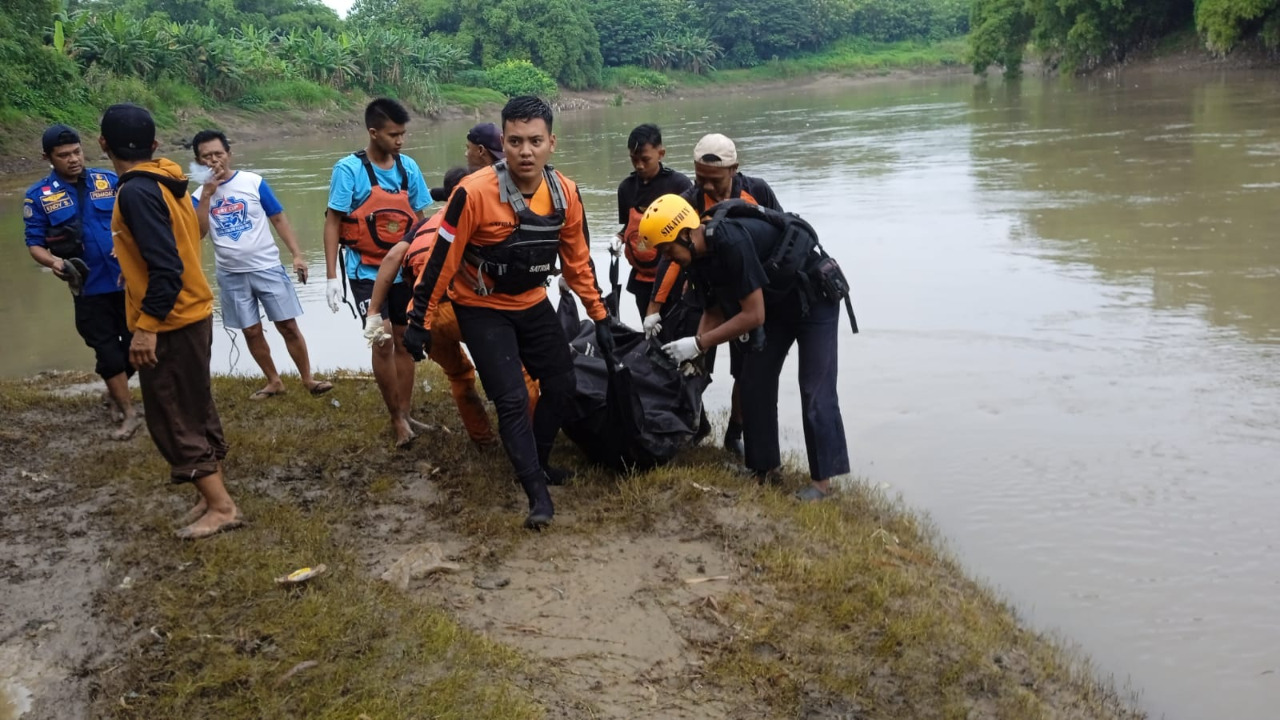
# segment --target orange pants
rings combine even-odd
[[[461,335],[452,304],[447,302],[439,304],[431,323],[432,348],[427,356],[442,369],[450,381],[451,393],[469,437],[475,442],[485,444],[493,442],[496,437],[490,422],[486,406],[476,389],[476,374],[474,366],[463,350]],[[524,371],[524,379],[529,395],[531,416],[539,396],[539,387],[537,382]]]

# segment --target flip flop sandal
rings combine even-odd
[[[334,388],[333,384],[327,381],[319,381],[308,390],[312,396],[319,396],[325,394]]]
[[[257,390],[249,396],[249,399],[256,401],[260,401],[284,394],[284,390],[277,391]]]
[[[232,530],[245,526],[245,523],[242,517],[238,516],[231,520],[211,530],[202,532],[196,531],[192,531],[189,527],[185,527],[175,532],[177,538],[185,540],[198,540],[207,538]]]
[[[802,502],[815,502],[827,499],[831,496],[831,492],[824,492],[813,485],[809,485],[795,493],[795,498]]]
[[[87,280],[89,273],[89,269],[86,263],[79,258],[69,258],[64,261],[64,273],[67,277],[68,285],[73,295],[78,296],[81,294],[84,284]]]

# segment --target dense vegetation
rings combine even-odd
[[[803,72],[876,68],[890,55],[911,64],[955,61],[952,39],[969,34],[969,59],[978,73],[995,63],[1016,77],[1029,46],[1051,66],[1074,72],[1124,60],[1131,52],[1174,32],[1197,32],[1207,50],[1224,54],[1245,40],[1280,49],[1280,0],[585,0],[357,0],[344,20],[318,0],[5,0],[0,17],[0,127],[31,117],[91,125],[101,106],[126,98],[152,107],[167,125],[185,108],[233,105],[250,110],[344,106],[368,94],[390,94],[426,111],[446,101],[470,105],[525,91],[551,96],[559,88],[634,88],[659,92],[714,72],[739,79],[770,78]]]
[[[554,96],[558,85],[576,89],[627,86],[658,91],[671,87],[670,73],[701,75],[719,69],[755,67],[849,47],[850,39],[867,44],[905,41],[913,47],[963,35],[968,30],[969,0],[667,0],[358,0],[345,20],[317,0],[6,0],[0,11],[0,125],[26,116],[91,124],[98,108],[125,98],[157,109],[164,123],[180,108],[232,105],[254,110],[335,105],[352,95],[391,94],[423,110],[440,104],[442,86],[464,96],[468,87],[493,94],[531,92]]]
[[[1256,38],[1269,50],[1280,49],[1280,0],[973,0],[971,45],[974,70],[981,73],[991,64],[1003,66],[1007,73],[1018,74],[1026,46],[1031,43],[1050,64],[1071,72],[1123,61],[1131,52],[1193,25],[1207,51],[1222,54],[1230,51],[1243,41]]]

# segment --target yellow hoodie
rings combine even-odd
[[[177,164],[163,157],[141,163],[120,176],[112,222],[115,251],[123,273],[126,293],[126,320],[131,331],[139,329],[157,333],[175,330],[211,317],[213,293],[201,267],[200,233],[194,209],[187,193],[188,180]]]

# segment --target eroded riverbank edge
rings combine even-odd
[[[715,81],[697,85],[681,84],[663,94],[632,88],[581,91],[563,90],[554,105],[559,113],[622,105],[643,106],[650,103],[714,96],[726,96],[805,88],[847,88],[936,77],[965,77],[977,82],[1000,81],[1000,68],[990,67],[986,78],[974,75],[967,66],[941,65],[925,67],[811,73],[768,80]],[[195,133],[212,125],[222,128],[238,144],[251,148],[286,139],[346,136],[358,130],[360,123],[358,101],[350,108],[315,110],[296,109],[273,112],[251,112],[232,107],[177,112],[178,125],[159,132],[160,154],[179,157],[189,151],[184,146]],[[1120,74],[1213,73],[1280,69],[1280,55],[1251,44],[1225,56],[1213,55],[1185,39],[1162,49],[1137,52],[1122,63],[1098,67],[1092,74],[1110,78]],[[0,176],[11,176],[0,182],[0,189],[16,186],[17,178],[44,170],[48,165],[41,160],[34,145],[45,124],[31,119],[6,129],[10,134],[31,135],[32,153],[0,154]],[[495,103],[477,106],[448,105],[417,119],[412,129],[427,130],[442,122],[465,119],[495,120],[501,105]],[[1053,70],[1032,59],[1022,65],[1025,76],[1055,74]],[[90,139],[88,153],[92,158],[100,155]]]
[[[556,490],[557,522],[549,532],[533,535],[518,528],[522,500],[499,453],[480,453],[464,438],[442,378],[424,366],[417,417],[440,428],[405,453],[390,450],[373,381],[361,374],[339,374],[333,393],[314,399],[297,388],[271,402],[251,402],[252,379],[216,378],[215,392],[232,447],[227,474],[251,527],[200,544],[178,543],[169,532],[191,498],[166,484],[164,465],[145,436],[112,444],[98,396],[66,391],[93,378],[67,374],[0,383],[0,504],[0,569],[6,590],[0,609],[0,681],[31,692],[30,718],[309,717],[621,717],[756,718],[912,717],[1141,718],[1132,698],[1096,677],[1081,657],[1025,627],[996,595],[965,577],[925,522],[861,482],[849,485],[836,503],[798,507],[783,489],[758,487],[731,470],[722,451],[701,446],[668,468],[619,480],[588,468],[570,444],[558,452],[583,472],[573,484]],[[323,562],[329,572],[300,588],[281,587],[273,578]]]
[[[184,158],[189,151],[184,146],[195,133],[210,126],[212,117],[237,145],[250,149],[283,139],[345,136],[357,132],[362,121],[360,107],[347,109],[295,110],[267,113],[250,112],[233,108],[179,113],[177,126],[159,131],[159,154]],[[802,87],[850,87],[926,77],[950,76],[971,76],[967,68],[939,66],[909,70],[899,69],[851,73],[824,73],[762,82],[738,83],[725,82],[700,85],[681,85],[662,95],[629,87],[613,91],[575,91],[563,89],[554,104],[558,113],[570,112],[619,105],[643,105],[654,102],[680,100],[693,97],[726,96]],[[24,175],[44,170],[48,166],[38,155],[38,139],[44,125],[31,120],[25,127],[10,128],[10,133],[25,133],[31,136],[31,154],[0,155],[0,175]],[[410,131],[429,132],[437,123],[463,119],[496,121],[501,106],[497,103],[475,107],[446,106],[423,117],[416,116]],[[86,138],[86,153],[91,157],[99,157],[95,139]]]

